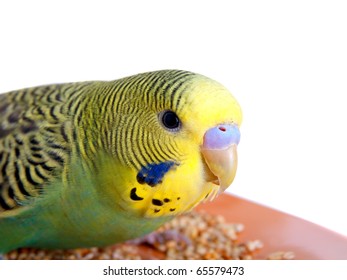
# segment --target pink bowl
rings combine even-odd
[[[295,255],[295,259],[343,259],[347,260],[347,237],[302,219],[238,197],[227,194],[223,194],[212,202],[206,203],[199,206],[196,210],[203,210],[212,214],[219,214],[225,217],[228,222],[233,222],[242,223],[245,227],[244,231],[240,234],[240,241],[255,240],[261,240],[264,246],[255,257],[257,259],[264,259],[271,253],[279,251],[292,251]]]

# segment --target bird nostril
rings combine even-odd
[[[207,130],[204,135],[203,140],[203,149],[218,149],[222,150],[228,148],[232,145],[238,145],[240,138],[240,132],[237,126],[238,125],[230,124],[232,125],[224,124],[220,124]]]

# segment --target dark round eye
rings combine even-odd
[[[167,129],[171,131],[177,131],[180,129],[181,125],[180,119],[178,117],[173,111],[168,110],[161,112],[159,115],[159,117],[163,126]]]

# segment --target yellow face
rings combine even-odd
[[[107,187],[117,199],[117,206],[127,211],[146,217],[158,217],[178,214],[190,210],[200,202],[207,199],[212,199],[219,191],[219,186],[211,181],[217,178],[212,173],[202,154],[202,147],[204,143],[204,136],[208,130],[219,125],[233,125],[239,127],[242,119],[241,109],[234,97],[220,84],[206,77],[186,72],[164,72],[164,77],[151,86],[150,82],[155,75],[150,72],[149,77],[139,79],[140,85],[129,87],[128,100],[123,102],[122,111],[117,112],[116,120],[118,129],[114,139],[116,147],[122,147],[121,151],[113,150],[114,159],[110,161],[109,165],[104,163],[104,182],[108,181]]]

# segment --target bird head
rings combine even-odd
[[[140,74],[111,82],[115,95],[112,110],[112,127],[108,130],[113,132],[108,143],[109,151],[118,162],[117,169],[121,165],[123,169],[118,175],[117,182],[122,181],[123,186],[116,186],[117,194],[120,198],[121,207],[145,216],[150,217],[173,215],[190,210],[201,201],[214,198],[216,194],[222,192],[233,182],[237,167],[237,148],[240,138],[239,128],[242,120],[242,114],[239,104],[228,90],[218,82],[204,76],[186,71],[174,70],[165,70]]]

